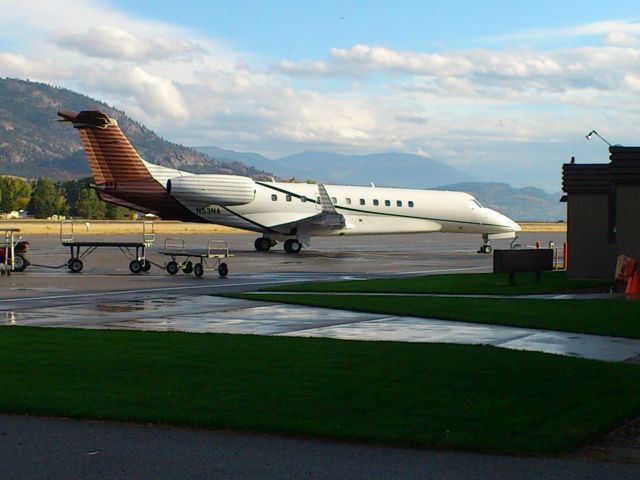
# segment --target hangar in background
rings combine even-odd
[[[569,247],[568,275],[574,278],[596,278],[614,280],[616,261],[618,255],[632,256],[640,260],[640,147],[611,146],[609,150],[610,154],[610,163],[602,164],[580,164],[572,163],[563,165],[563,189],[566,194],[567,204],[567,240]]]

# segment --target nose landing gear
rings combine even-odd
[[[488,234],[484,234],[482,235],[483,239],[483,243],[480,247],[477,253],[488,254],[492,253],[492,248],[489,244],[489,239]]]

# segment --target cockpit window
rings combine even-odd
[[[471,199],[470,202],[479,208],[482,209],[485,208],[475,199]]]

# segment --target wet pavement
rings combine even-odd
[[[365,313],[237,299],[205,295],[184,296],[111,302],[101,301],[76,305],[54,306],[18,311],[10,310],[3,312],[2,324],[27,326],[193,332],[319,337],[351,340],[390,341],[435,343],[481,344],[518,350],[528,350],[609,361],[621,361],[640,355],[640,340],[460,322]]]

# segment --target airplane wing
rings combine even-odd
[[[262,224],[281,233],[287,233],[293,229],[300,231],[319,230],[337,230],[345,227],[345,221],[344,216],[337,212],[323,184],[318,184],[318,190],[320,201],[321,211],[316,214],[300,216],[288,213],[275,213],[271,215],[263,213],[260,214]]]

